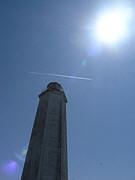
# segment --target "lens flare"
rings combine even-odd
[[[9,175],[13,175],[16,171],[18,169],[18,165],[16,161],[11,161],[9,162],[4,164],[2,168],[2,170],[5,174]]]

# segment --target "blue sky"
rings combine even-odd
[[[135,3],[128,1],[99,1],[85,0],[71,1],[37,0],[25,0],[21,1],[15,0],[11,1],[5,0],[0,0],[0,74],[0,93],[1,91],[0,112],[1,121],[0,130],[1,143],[0,164],[0,180],[19,180],[22,171],[23,163],[18,160],[15,154],[21,152],[24,146],[28,144],[35,115],[38,103],[38,95],[46,86],[51,81],[57,81],[61,83],[64,89],[68,100],[67,108],[68,142],[69,172],[69,180],[135,180],[135,133],[134,129],[135,125],[135,115],[134,111],[135,103],[135,85],[134,81],[135,73],[135,39],[134,22],[129,26],[130,30],[130,34],[128,38],[117,44],[113,47],[109,47],[94,41],[92,34],[86,27],[93,22],[96,15],[102,8],[106,8],[118,3],[124,3],[134,8]],[[29,71],[43,72],[79,76],[92,78],[92,81],[69,80],[54,77],[38,76],[28,74]],[[16,162],[17,166],[12,173],[3,168],[12,161]]]

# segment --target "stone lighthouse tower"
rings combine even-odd
[[[27,154],[22,175],[21,180],[68,180],[68,173],[67,150],[67,139],[66,116],[66,104],[67,100],[65,94],[61,85],[55,82],[51,82],[53,83],[48,84],[47,89],[39,95],[39,103],[34,123],[31,136]]]

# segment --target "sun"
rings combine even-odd
[[[96,21],[95,26],[95,34],[97,39],[105,43],[114,43],[120,40],[126,36],[128,27],[128,23],[131,16],[129,9],[124,8],[122,9],[113,9],[106,11],[99,15],[99,16]]]

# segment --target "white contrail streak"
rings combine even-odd
[[[17,159],[23,162],[25,161],[25,158],[20,155],[16,153],[15,155]]]
[[[32,72],[28,72],[29,74],[42,75],[52,76],[59,77],[68,78],[82,80],[86,80],[90,81],[93,79],[81,77],[76,76],[78,77],[74,76],[63,75],[48,73],[44,73]]]
[[[16,158],[21,161],[24,162],[25,160],[28,148],[26,147],[24,147],[20,153],[15,153]]]

